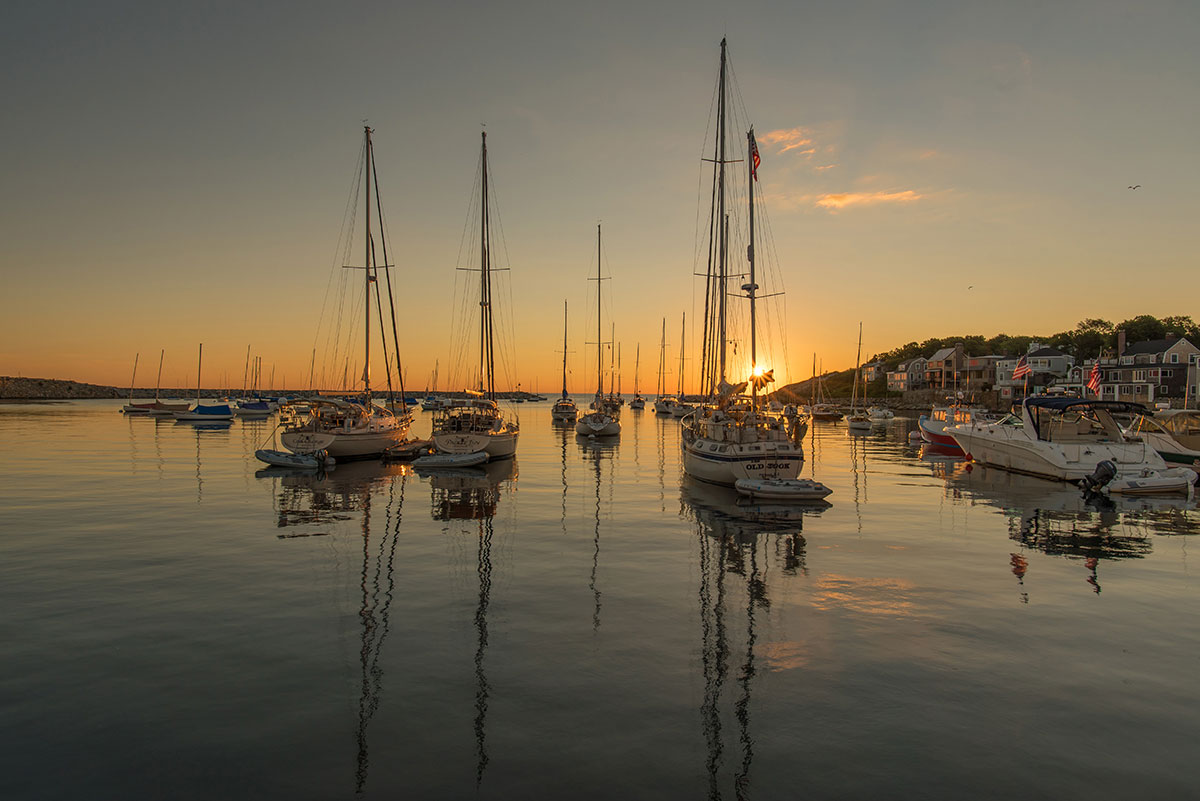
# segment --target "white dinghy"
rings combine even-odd
[[[284,467],[310,469],[331,468],[337,463],[323,451],[311,453],[298,453],[269,449],[259,449],[254,452],[257,459],[269,465]]]
[[[437,453],[419,457],[412,461],[412,465],[416,468],[430,469],[445,468],[459,468],[475,466],[488,461],[489,457],[488,453],[484,451],[463,454],[449,453]]]
[[[760,478],[745,478],[735,481],[736,490],[747,497],[786,501],[809,501],[822,500],[832,493],[832,489],[821,483],[810,479]]]

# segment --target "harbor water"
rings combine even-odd
[[[1183,498],[1086,501],[1075,487],[981,468],[908,442],[916,420],[899,417],[863,436],[850,436],[842,424],[814,423],[806,439],[804,472],[834,489],[826,504],[741,503],[734,491],[692,482],[682,476],[678,420],[625,409],[621,439],[604,444],[550,424],[550,403],[518,405],[521,439],[516,460],[423,476],[404,464],[346,463],[321,476],[261,466],[252,453],[271,439],[272,420],[210,427],[120,415],[120,402],[90,402],[0,406],[0,622],[6,654],[0,662],[0,799],[496,798],[647,799],[789,798],[1062,799],[1186,798],[1196,795],[1193,755],[1200,736],[1200,585],[1194,575],[1200,512]],[[428,415],[418,413],[413,432],[428,434]]]

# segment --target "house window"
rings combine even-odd
[[[1170,362],[1174,364],[1178,363],[1178,359],[1179,355],[1178,353],[1171,353],[1170,356]]]
[[[1134,370],[1133,373],[1133,381],[1137,382],[1146,380],[1146,370]]]

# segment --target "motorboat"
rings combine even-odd
[[[976,422],[985,423],[993,421],[991,413],[982,408],[955,403],[943,405],[934,405],[929,415],[921,415],[918,419],[918,427],[924,441],[955,451],[960,450],[958,443],[944,430],[949,427],[963,424],[968,425]]]
[[[867,413],[868,417],[873,421],[882,421],[894,418],[894,412],[889,408],[877,405],[874,405],[868,408]]]
[[[1200,470],[1200,410],[1170,409],[1136,416],[1124,433],[1128,436],[1143,439],[1149,443],[1166,462],[1184,465]]]
[[[1086,481],[1090,489],[1129,493],[1190,491],[1194,474],[1186,468],[1171,468],[1146,440],[1127,436],[1113,418],[1114,413],[1148,414],[1147,408],[1135,403],[1066,397],[1033,396],[1024,400],[1020,417],[1011,414],[996,422],[975,421],[948,426],[945,432],[971,460],[1007,470],[1076,483]],[[1100,480],[1106,469],[1112,474]]]

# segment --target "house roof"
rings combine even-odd
[[[955,352],[955,348],[952,347],[948,348],[943,348],[935,352],[929,359],[930,362],[936,362],[943,361],[951,357]]]
[[[1068,355],[1052,347],[1044,347],[1027,354],[1028,357],[1064,357]]]
[[[1175,337],[1175,338],[1145,341],[1129,344],[1121,355],[1154,354],[1165,352],[1180,342],[1187,341],[1185,337]]]

